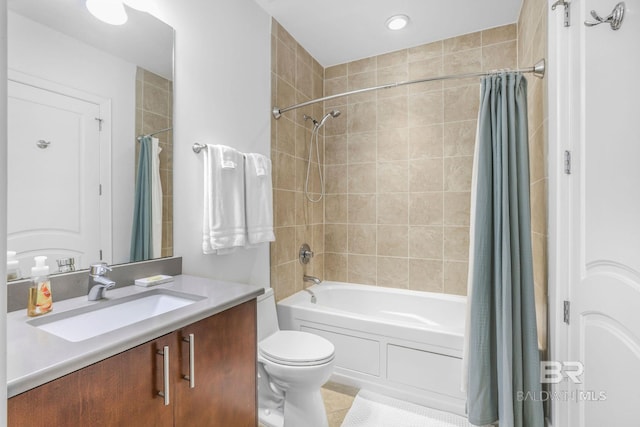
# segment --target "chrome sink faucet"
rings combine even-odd
[[[88,301],[95,301],[104,298],[104,291],[111,288],[115,287],[116,282],[105,277],[104,274],[113,270],[105,263],[97,263],[90,266],[88,286]]]

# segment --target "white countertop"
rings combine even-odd
[[[34,319],[27,316],[26,309],[7,313],[7,378],[8,396],[11,397],[82,368],[139,345],[252,299],[263,293],[263,288],[255,286],[214,280],[185,275],[175,276],[173,283],[150,287],[129,286],[106,291],[106,299],[95,301],[88,301],[86,296],[56,302],[53,288],[54,305],[52,313],[58,313],[69,310],[156,289],[166,289],[206,297],[186,306],[83,341],[71,342],[58,337],[29,324],[28,320]]]

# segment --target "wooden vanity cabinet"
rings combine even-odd
[[[180,380],[176,379],[175,401],[176,405],[174,413],[177,426],[189,427],[194,426],[253,427],[257,426],[257,405],[256,362],[257,348],[256,299],[180,329],[177,333],[182,344],[180,350]],[[190,335],[195,334],[195,388],[189,388],[189,382],[181,377],[188,373],[189,365],[188,353],[189,345],[181,339]]]
[[[184,427],[213,426],[252,427],[257,426],[256,365],[256,301],[252,300],[188,326],[8,399],[8,425],[17,427],[54,426],[169,426]],[[163,356],[157,353],[169,346],[169,405],[165,405],[163,397],[157,393],[164,389]],[[189,374],[189,343],[182,339],[194,333],[194,388],[190,388],[190,382],[184,376]]]
[[[8,425],[17,427],[54,426],[125,426],[129,425],[152,426],[173,426],[173,408],[162,404],[162,397],[156,397],[158,378],[154,368],[163,364],[155,353],[155,349],[171,344],[172,333],[99,362],[11,398],[8,401]]]

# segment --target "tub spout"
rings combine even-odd
[[[312,282],[317,285],[321,284],[322,281],[316,277],[312,276],[304,275],[303,277],[303,281],[306,282]]]
[[[311,295],[311,303],[314,303],[314,305],[317,301],[317,299],[313,291],[312,291],[308,289],[304,288],[303,290]]]

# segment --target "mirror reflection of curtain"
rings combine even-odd
[[[162,149],[159,145],[159,139],[154,137],[152,140],[152,221],[152,258],[161,258],[162,243],[163,205],[163,194],[160,176],[160,153]]]
[[[160,149],[158,139],[147,136],[140,139],[140,148],[136,179],[136,184],[134,206],[134,214],[132,232],[130,261],[142,261],[160,256],[162,238],[161,234],[162,226],[162,191],[159,170],[159,155]]]

